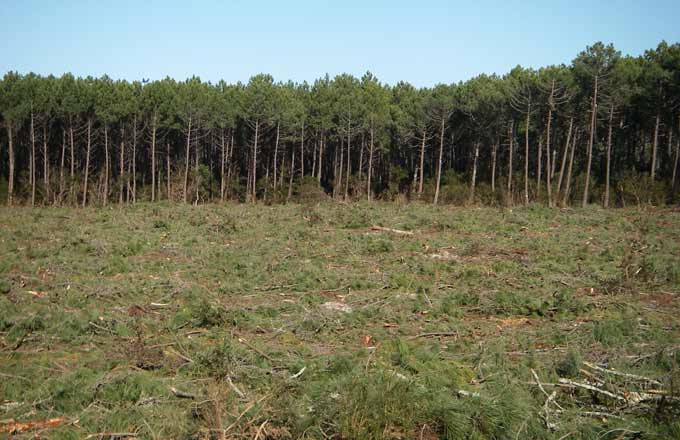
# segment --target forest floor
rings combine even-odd
[[[0,208],[0,438],[109,439],[233,439],[333,438],[337,439],[536,438],[577,439],[680,438],[680,211],[667,208],[604,210],[598,208],[559,210],[536,206],[511,209],[436,207],[416,203],[402,206],[381,203],[349,205],[327,202],[316,205],[139,205],[123,208]]]

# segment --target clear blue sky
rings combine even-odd
[[[195,74],[206,80],[247,81],[251,75],[262,72],[271,73],[276,80],[311,81],[327,73],[331,75],[346,72],[359,76],[369,69],[382,80],[392,84],[403,79],[421,87],[464,80],[480,73],[504,73],[517,64],[534,67],[570,62],[579,51],[596,41],[612,42],[625,54],[639,54],[663,40],[680,42],[680,0],[622,1],[575,0],[571,1],[484,1],[372,0],[304,1],[170,1],[38,1],[0,0],[0,72],[11,70],[59,75],[70,71],[77,75],[109,75],[115,78],[133,79],[171,77],[182,79]]]

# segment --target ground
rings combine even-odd
[[[680,334],[680,211],[669,208],[560,210],[534,206],[511,209],[435,207],[422,204],[321,204],[271,206],[238,204],[196,206],[149,204],[107,208],[0,208],[0,437],[24,438],[257,439],[497,438],[612,439],[637,438],[680,438],[678,390]]]

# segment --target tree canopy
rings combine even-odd
[[[580,52],[569,65],[551,65],[535,70],[517,66],[505,75],[482,74],[463,82],[418,89],[404,80],[390,87],[368,71],[360,78],[347,74],[320,78],[312,83],[277,82],[270,74],[255,75],[245,84],[211,83],[194,76],[186,80],[128,81],[103,77],[45,76],[7,72],[0,82],[0,194],[8,203],[77,204],[106,204],[109,198],[124,203],[163,199],[200,203],[217,199],[284,201],[311,191],[322,197],[393,199],[400,196],[433,202],[502,204],[544,202],[551,206],[580,202],[618,205],[643,202],[666,203],[677,200],[680,139],[680,44],[663,42],[639,56],[624,56],[612,45],[598,42]]]

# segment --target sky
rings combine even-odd
[[[180,80],[195,75],[210,81],[244,82],[257,73],[271,73],[277,81],[312,81],[326,74],[350,73],[359,76],[368,71],[391,85],[403,79],[419,87],[462,81],[482,73],[505,73],[517,65],[536,68],[552,64],[569,63],[578,53],[596,41],[611,42],[624,54],[638,55],[662,41],[680,42],[680,0],[634,1],[609,0],[535,1],[436,0],[246,1],[154,1],[70,1],[0,0],[0,70],[60,75],[68,71],[80,76],[107,74],[116,79],[157,79],[169,76]]]

